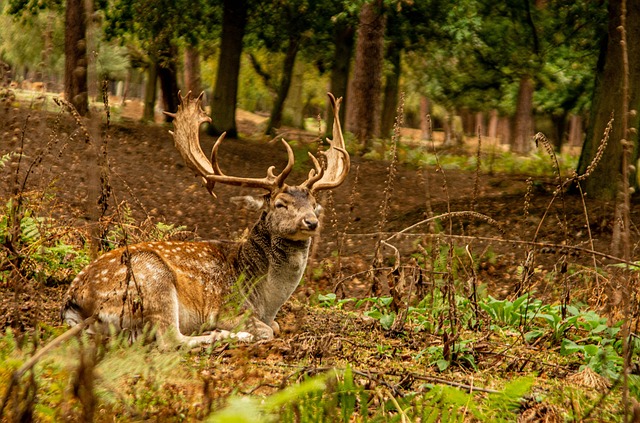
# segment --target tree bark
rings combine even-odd
[[[372,150],[372,140],[379,130],[379,98],[380,94],[383,58],[383,47],[386,19],[383,9],[383,4],[382,0],[377,0],[373,2],[368,2],[363,5],[360,14],[356,45],[356,53],[353,86],[353,96],[351,101],[352,109],[351,120],[349,124],[358,141],[362,146],[361,154],[365,154]]]
[[[301,61],[296,61],[293,68],[290,88],[284,104],[284,110],[287,118],[290,116],[290,122],[288,118],[285,124],[291,124],[294,128],[304,129],[304,110],[305,106],[303,101],[304,87],[304,80],[305,64]]]
[[[271,134],[274,128],[279,128],[282,124],[283,107],[291,84],[292,77],[295,61],[299,48],[301,39],[299,33],[289,39],[287,49],[283,63],[282,76],[278,90],[277,96],[274,102],[270,117],[265,133],[267,134]]]
[[[568,145],[572,147],[579,147],[583,145],[584,139],[584,135],[582,125],[582,117],[579,115],[571,115],[570,120],[569,126],[569,130]]]
[[[623,134],[622,124],[623,72],[622,52],[618,27],[620,26],[621,0],[610,0],[609,5],[609,20],[608,33],[601,45],[601,53],[599,58],[591,112],[590,122],[578,166],[578,174],[584,173],[596,155],[605,129],[613,112],[614,122],[607,146],[599,163],[591,175],[583,184],[583,189],[590,197],[613,201],[619,189],[622,172],[622,145],[620,141],[625,138],[633,143],[635,151],[631,163],[636,163],[638,134]],[[629,110],[640,110],[640,44],[634,41],[640,39],[640,2],[628,2],[626,23],[628,60],[629,68]],[[628,128],[638,128],[640,113],[628,115]],[[630,175],[631,186],[638,188],[635,175]]]
[[[224,6],[220,54],[214,92],[211,102],[212,123],[209,127],[209,134],[216,135],[226,132],[228,137],[237,137],[237,128],[235,120],[235,114],[237,99],[240,62],[248,10],[247,0],[224,0]]]
[[[202,91],[200,67],[200,55],[196,46],[188,46],[185,48],[184,59],[184,73],[185,91],[191,91],[193,95],[199,95]]]
[[[498,136],[499,114],[497,110],[493,109],[490,113],[489,123],[488,128],[488,137],[494,139],[496,139]]]
[[[65,99],[73,104],[79,114],[83,116],[88,113],[87,70],[87,58],[86,53],[87,49],[86,38],[86,16],[84,0],[66,0],[65,29],[65,74],[64,91]]]
[[[342,109],[347,111],[348,105],[348,100],[347,96],[351,59],[353,52],[355,30],[350,24],[337,23],[334,29],[334,42],[335,48],[330,79],[330,91],[337,98],[342,97]],[[326,135],[331,137],[333,129],[333,115],[330,104],[327,107],[327,114]],[[340,118],[341,126],[345,129],[345,112]]]
[[[513,141],[511,148],[513,152],[521,154],[527,154],[532,149],[532,138],[534,134],[533,115],[533,93],[534,89],[533,82],[530,76],[523,76],[520,81],[516,110]]]
[[[175,62],[159,66],[158,71],[158,79],[159,79],[162,92],[163,107],[165,111],[169,111],[174,113],[177,111],[178,103],[178,97],[177,95],[179,88],[177,81],[177,71]],[[170,116],[164,114],[165,122],[170,122],[174,119]]]
[[[146,122],[155,122],[155,109],[157,85],[157,81],[158,77],[156,60],[153,60],[150,64],[147,70],[147,78],[145,86],[144,103],[143,115],[142,120]]]
[[[401,69],[401,52],[400,47],[391,42],[387,48],[386,58],[391,67],[390,72],[386,74],[381,120],[380,135],[383,137],[390,137],[394,128],[395,119],[396,117],[399,93],[399,84]]]

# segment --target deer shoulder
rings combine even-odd
[[[232,337],[248,340],[272,339],[277,328],[276,314],[298,286],[306,266],[311,239],[319,230],[319,208],[315,196],[318,191],[335,188],[343,183],[349,171],[350,161],[345,148],[338,117],[340,101],[329,95],[334,113],[333,140],[329,140],[330,148],[322,153],[326,159],[324,165],[311,155],[314,166],[305,182],[298,185],[288,185],[284,182],[294,166],[294,155],[290,146],[283,140],[288,156],[288,164],[277,176],[272,165],[264,178],[248,178],[225,175],[219,168],[216,152],[224,138],[224,133],[214,145],[210,161],[202,152],[198,135],[200,125],[210,119],[201,108],[201,96],[194,100],[187,94],[182,100],[174,119],[174,141],[186,164],[200,176],[211,194],[216,183],[261,189],[267,192],[260,197],[240,197],[233,199],[260,211],[260,216],[243,242],[153,242],[137,244],[108,252],[90,264],[77,275],[67,292],[61,312],[62,319],[72,327],[92,316],[98,321],[89,330],[107,333],[112,330],[129,333],[133,339],[152,327],[161,345],[176,343],[192,346]]]

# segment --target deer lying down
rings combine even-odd
[[[340,101],[329,94],[334,116],[333,136],[328,150],[322,153],[327,159],[324,167],[310,154],[314,167],[303,184],[291,186],[284,183],[294,164],[294,153],[283,139],[288,153],[288,163],[282,173],[276,176],[272,165],[264,178],[248,178],[229,176],[221,173],[216,156],[224,134],[215,142],[210,162],[201,151],[198,134],[200,125],[210,119],[201,108],[201,96],[193,101],[188,93],[174,115],[174,141],[187,165],[203,178],[207,188],[213,194],[214,183],[265,189],[269,193],[251,201],[263,211],[246,240],[241,242],[152,242],[136,244],[106,253],[90,264],[76,276],[66,295],[61,312],[62,319],[72,327],[93,316],[97,321],[90,330],[107,333],[114,329],[118,332],[127,331],[133,339],[141,334],[146,324],[155,327],[156,338],[162,346],[177,343],[193,346],[231,337],[250,341],[271,339],[278,328],[275,317],[279,309],[289,298],[299,283],[306,265],[311,237],[319,231],[318,206],[314,196],[316,192],[337,187],[345,181],[350,165],[349,155],[346,151],[338,117]]]

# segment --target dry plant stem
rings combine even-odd
[[[85,328],[90,325],[96,320],[93,316],[86,319],[81,323],[68,330],[51,341],[45,346],[39,350],[26,362],[18,369],[14,371],[0,406],[0,415],[2,414],[8,402],[12,390],[17,384],[22,376],[28,371],[33,368],[43,356],[60,344],[75,336]]]
[[[353,211],[355,208],[357,193],[357,189],[359,185],[359,173],[360,167],[356,165],[354,180],[349,199],[349,212],[345,221],[344,228],[340,231],[336,229],[337,255],[336,271],[333,276],[334,287],[333,292],[337,294],[339,289],[343,287],[342,282],[336,282],[336,280],[343,281],[342,262],[342,254],[348,232],[353,216]],[[336,227],[338,222],[337,215],[336,217]],[[341,294],[344,296],[344,289]]]
[[[578,182],[577,186],[581,200],[581,203],[583,207],[583,211],[585,218],[586,222],[585,222],[588,235],[589,243],[591,250],[595,250],[592,233],[591,233],[589,216],[585,200],[585,195],[580,184]],[[598,265],[597,260],[595,254],[592,255],[593,261],[593,270],[594,268],[596,286],[599,286],[599,280]]]
[[[500,391],[452,381],[437,377],[418,374],[413,372],[404,372],[400,374],[396,371],[385,372],[381,371],[371,371],[373,370],[363,371],[357,370],[352,368],[351,370],[353,374],[372,380],[374,376],[384,376],[403,377],[408,376],[414,379],[433,383],[446,385],[463,389],[471,393],[500,393]],[[300,369],[300,371],[307,373],[311,370],[315,373],[318,373],[330,371],[345,371],[345,368],[333,367],[317,367],[312,369],[304,368]],[[398,390],[388,383],[384,384],[396,392],[398,392]],[[281,366],[290,367],[298,367],[293,365],[283,364]]]
[[[621,190],[620,195],[622,199],[618,207],[621,207],[621,233],[622,255],[625,260],[630,260],[630,200],[629,165],[634,144],[628,140],[629,132],[628,124],[629,106],[629,64],[627,44],[626,19],[626,0],[621,0],[621,8],[620,25],[618,29],[621,34],[620,44],[622,53],[623,71],[622,126],[622,153]],[[622,373],[622,397],[625,423],[629,420],[629,411],[630,407],[629,396],[628,370],[631,364],[628,344],[631,320],[630,301],[631,287],[629,283],[629,266],[624,271],[624,280],[628,282],[624,287],[627,295],[623,295],[623,307],[625,315],[625,322],[622,327],[622,348],[624,361]]]
[[[526,245],[538,247],[545,247],[560,250],[565,250],[579,252],[604,258],[609,259],[617,263],[626,264],[634,268],[638,268],[638,263],[631,261],[606,253],[587,248],[575,246],[541,242],[535,242],[515,239],[503,238],[496,238],[479,236],[461,235],[436,234],[418,233],[410,233],[406,236],[414,236],[419,237],[430,236],[434,236],[438,238],[467,239],[475,239],[483,241],[489,241],[521,245]],[[366,234],[349,234],[349,236],[355,237],[359,236],[368,237],[379,235],[379,234],[364,233]],[[398,235],[398,232],[394,232],[386,241]],[[407,228],[401,232],[405,233]],[[425,223],[423,221],[418,223]],[[417,224],[412,226],[417,226]]]
[[[391,161],[387,169],[387,178],[385,182],[385,188],[383,194],[383,200],[380,206],[380,218],[378,222],[379,233],[381,232],[386,224],[388,219],[388,213],[393,192],[393,185],[397,169],[397,146],[400,135],[400,129],[403,123],[404,92],[400,98],[396,116],[392,138],[391,153]],[[374,252],[374,257],[372,267],[379,267],[383,260],[381,251],[382,243],[378,237]],[[382,292],[378,279],[372,271],[372,279],[371,290],[373,295],[378,295]],[[386,287],[390,290],[394,287],[388,286]]]
[[[484,221],[494,226],[505,237],[506,233],[499,223],[489,216],[473,211],[464,211],[450,212],[449,212],[422,220],[412,225],[394,233],[383,241],[387,242],[387,243],[397,236],[405,233],[419,226],[433,221],[439,219],[449,218],[450,222],[453,218],[468,217]],[[473,238],[475,237],[468,236],[465,238]]]
[[[476,210],[477,201],[479,193],[479,182],[481,163],[481,148],[482,142],[481,129],[478,125],[477,132],[478,144],[476,154],[476,165],[474,177],[474,183],[472,199],[471,204],[471,210],[474,211]]]

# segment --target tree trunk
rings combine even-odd
[[[304,110],[305,106],[303,102],[304,86],[304,78],[305,64],[301,61],[296,61],[294,65],[293,70],[290,88],[284,106],[287,117],[290,117],[285,124],[291,124],[294,128],[304,129]]]
[[[88,111],[87,74],[86,15],[85,11],[84,0],[67,0],[66,4],[65,25],[65,78],[64,89],[65,99],[73,104],[80,115],[86,115]]]
[[[421,139],[430,141],[432,138],[432,121],[430,117],[430,107],[428,98],[424,96],[420,96],[420,119]]]
[[[148,122],[155,122],[155,109],[157,85],[157,78],[158,80],[156,60],[154,60],[149,66],[147,70],[147,78],[145,87],[144,102],[144,107],[142,120]]]
[[[478,136],[486,136],[485,117],[484,113],[482,112],[476,112],[475,117],[475,125],[473,133],[473,135]]]
[[[184,54],[184,75],[185,91],[190,92],[196,96],[200,94],[202,90],[200,67],[200,54],[196,46],[186,46]]]
[[[497,138],[501,139],[501,144],[510,144],[511,136],[511,120],[507,117],[503,117],[498,119]]]
[[[334,41],[335,49],[334,53],[330,79],[330,91],[337,98],[342,97],[342,109],[346,111],[348,107],[347,96],[350,66],[354,43],[354,29],[351,25],[338,23],[334,29]],[[333,115],[330,105],[327,105],[327,116],[326,135],[331,137],[333,129]],[[345,114],[344,111],[340,119],[342,127],[345,128]]]
[[[555,134],[550,141],[552,144],[556,152],[561,152],[562,146],[566,138],[565,136],[567,128],[567,118],[568,112],[564,111],[557,115],[552,115],[551,119],[553,123],[554,129]]]
[[[488,128],[488,137],[494,139],[496,139],[498,136],[499,114],[497,110],[493,109],[490,113],[489,123]]]
[[[365,154],[372,150],[372,138],[377,135],[379,128],[379,104],[383,59],[383,47],[386,18],[384,14],[382,0],[377,0],[373,2],[368,2],[363,5],[360,13],[357,37],[353,87],[353,96],[351,100],[352,114],[351,129],[362,146],[361,154]]]
[[[584,139],[584,135],[582,125],[582,117],[579,115],[571,115],[570,120],[569,126],[569,130],[568,145],[572,147],[579,147],[583,145]]]
[[[274,128],[279,128],[282,124],[282,117],[284,101],[285,101],[291,84],[293,70],[295,62],[295,59],[299,50],[300,42],[300,35],[298,34],[289,39],[287,49],[283,63],[282,76],[275,101],[272,109],[270,118],[265,133],[267,134],[271,134]]]
[[[225,131],[230,138],[237,137],[237,129],[235,119],[235,112],[236,108],[241,55],[248,11],[247,0],[224,0],[224,6],[220,53],[214,92],[211,102],[212,123],[209,127],[210,135],[218,135]]]
[[[513,141],[511,148],[513,152],[521,154],[527,154],[532,149],[532,138],[534,134],[533,115],[533,93],[534,89],[533,82],[530,76],[523,76],[520,81],[516,110]]]
[[[165,46],[161,50],[161,56],[158,64],[158,68],[157,72],[162,92],[163,108],[166,111],[176,113],[179,101],[178,98],[177,65],[176,61],[177,55],[177,47],[171,41],[167,41]],[[171,122],[173,118],[164,114],[165,122]]]
[[[380,135],[385,138],[391,136],[393,131],[397,110],[399,91],[399,82],[401,70],[401,52],[400,47],[395,45],[395,43],[390,43],[387,49],[386,58],[391,66],[390,72],[386,76],[381,121]]]
[[[599,58],[591,112],[590,122],[578,166],[578,173],[583,174],[594,158],[601,143],[604,131],[613,112],[614,118],[612,131],[600,162],[591,175],[583,184],[583,188],[591,198],[614,200],[619,189],[621,180],[622,148],[621,141],[624,137],[633,143],[635,151],[632,163],[637,161],[637,133],[624,135],[622,127],[623,69],[622,54],[619,31],[621,10],[621,0],[610,0],[609,5],[609,21],[608,34],[601,45],[601,53]],[[629,110],[640,110],[640,44],[633,40],[640,40],[640,2],[627,2],[627,13],[626,24],[629,73]],[[640,114],[629,114],[628,128],[638,128]],[[631,175],[632,187],[637,185],[635,175]]]

